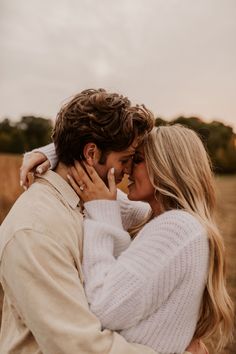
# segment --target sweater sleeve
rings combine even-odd
[[[102,220],[98,221],[99,217],[86,218],[84,225],[84,252],[83,267],[85,279],[85,290],[91,309],[99,318],[104,328],[115,330],[126,329],[136,325],[140,321],[155,312],[167,299],[171,293],[181,281],[185,268],[185,258],[186,246],[176,241],[176,227],[179,232],[179,226],[167,219],[160,216],[147,225],[125,251],[116,259],[113,254],[114,246],[114,232],[121,235],[125,231],[111,219],[111,212],[108,220],[105,219],[106,207],[110,210],[114,207],[110,204],[102,205],[97,201],[88,206],[95,216],[97,210],[104,215]]]
[[[119,203],[121,212],[122,222],[124,229],[128,230],[131,227],[137,225],[142,222],[145,217],[147,216],[150,211],[150,207],[149,204],[143,202],[137,201],[130,201],[125,193],[118,189],[117,192],[117,199]]]
[[[99,200],[96,200],[85,203],[85,218],[90,226],[90,221],[95,221],[95,225],[99,225],[100,227],[107,226],[109,231],[112,235],[112,242],[111,247],[113,256],[116,258],[130,245],[131,239],[129,234],[123,229],[119,203],[117,201]]]
[[[56,166],[58,162],[58,157],[57,157],[54,143],[52,143],[45,146],[34,149],[32,151],[28,152],[27,152],[23,155],[26,157],[33,152],[39,152],[45,155],[49,161],[50,163],[50,169],[52,169],[53,170]]]

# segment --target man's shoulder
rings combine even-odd
[[[46,184],[34,183],[31,187],[18,198],[10,210],[8,214],[2,224],[1,228],[8,225],[15,229],[15,230],[25,228],[35,228],[39,227],[42,222],[47,219],[53,221],[54,217],[59,209],[65,209],[62,201],[56,196],[55,192],[51,186]]]
[[[77,242],[80,234],[82,234],[82,218],[78,212],[75,216],[65,201],[50,184],[45,183],[35,183],[25,192],[20,196],[11,209],[9,213],[3,222],[0,228],[0,250],[3,250],[5,246],[13,237],[18,231],[23,230],[32,231],[51,238],[58,242],[69,243],[72,241]]]

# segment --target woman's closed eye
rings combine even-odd
[[[137,151],[133,157],[133,162],[134,164],[138,164],[144,161],[144,157],[139,153]]]

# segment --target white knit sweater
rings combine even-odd
[[[85,203],[86,215],[84,225],[84,248],[83,267],[85,279],[85,289],[91,309],[99,318],[103,327],[119,331],[128,341],[148,345],[160,353],[182,353],[192,339],[197,323],[199,310],[208,270],[208,262],[209,250],[206,232],[196,218],[186,212],[178,210],[168,211],[155,218],[145,225],[135,239],[131,242],[129,235],[123,228],[122,223],[120,209],[124,218],[123,225],[131,226],[133,220],[138,221],[146,212],[148,208],[143,207],[143,203],[139,203],[137,208],[119,193],[120,202],[100,200]]]

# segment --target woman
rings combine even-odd
[[[132,201],[142,201],[149,204],[150,210],[145,218],[146,208],[140,203],[137,207],[119,194],[120,201],[116,201],[116,188],[114,180],[114,171],[109,171],[109,189],[102,181],[91,166],[85,165],[88,175],[79,163],[72,170],[68,180],[84,202],[85,213],[84,232],[84,258],[83,263],[85,278],[85,288],[91,309],[100,319],[103,327],[118,330],[127,340],[146,344],[161,353],[182,353],[192,338],[208,339],[216,333],[216,350],[221,349],[231,337],[233,326],[233,305],[225,288],[224,249],[223,242],[214,219],[215,197],[213,178],[207,154],[198,136],[191,130],[179,125],[154,128],[135,155],[128,188],[128,198]],[[125,228],[131,228],[131,234],[135,236],[133,242]],[[123,225],[121,218],[120,209],[123,217]]]

